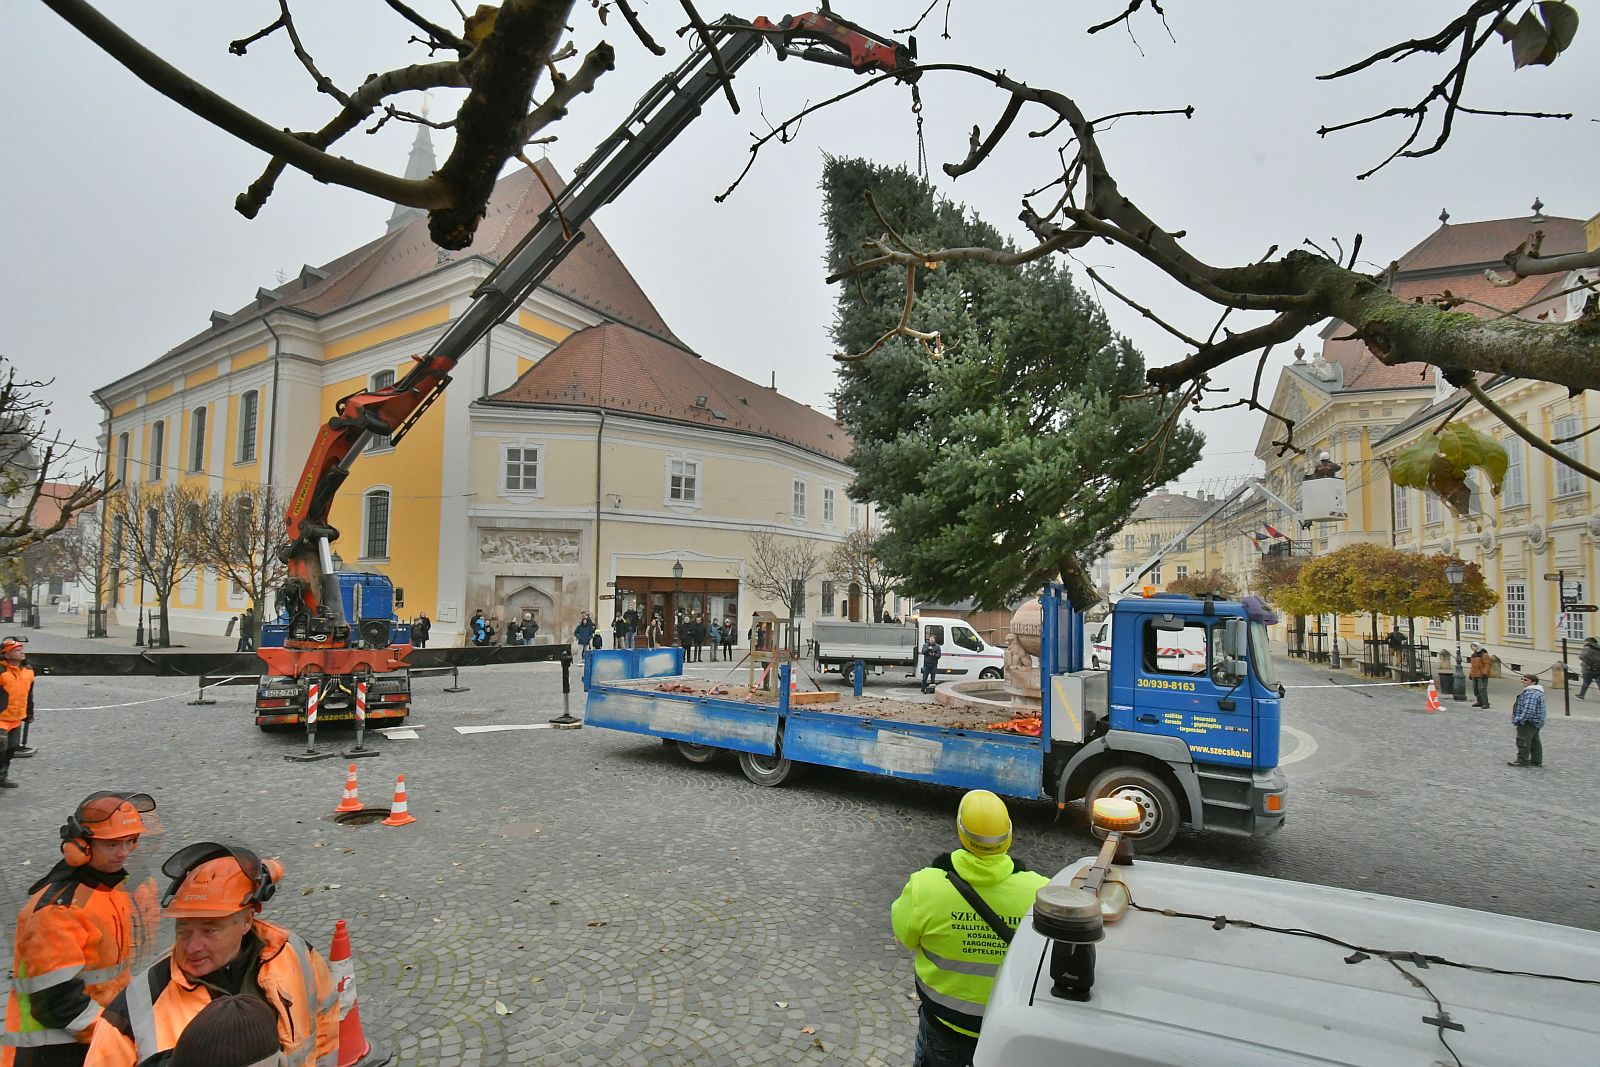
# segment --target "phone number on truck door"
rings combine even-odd
[[[1192,692],[1197,691],[1197,685],[1191,681],[1160,679],[1141,677],[1135,680],[1137,687]]]

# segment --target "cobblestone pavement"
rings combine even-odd
[[[909,958],[892,942],[887,913],[908,872],[953,845],[954,791],[819,769],[779,790],[752,786],[729,758],[698,768],[652,740],[598,729],[458,734],[452,726],[541,723],[561,710],[558,666],[541,664],[464,671],[470,693],[443,694],[443,678],[417,682],[418,741],[379,740],[382,757],[360,761],[362,800],[386,807],[397,771],[407,776],[412,827],[332,823],[346,762],[286,763],[304,738],[262,734],[251,725],[249,689],[220,689],[215,707],[188,707],[192,683],[143,679],[40,679],[35,758],[14,765],[21,788],[0,796],[0,896],[7,961],[13,915],[28,884],[56,854],[56,826],[85,792],[112,784],[150,789],[168,829],[155,860],[190,840],[227,835],[282,857],[289,875],[267,913],[325,947],[338,917],[350,921],[366,1031],[409,1064],[908,1064],[914,1027]],[[1510,769],[1509,688],[1498,682],[1494,712],[1453,705],[1429,715],[1415,689],[1293,689],[1286,716],[1292,818],[1277,836],[1256,842],[1185,833],[1164,859],[1378,891],[1600,929],[1595,768],[1600,762],[1600,721],[1553,716],[1545,732],[1546,769]],[[1055,824],[1053,805],[1017,803],[1017,853],[1041,870],[1059,867],[1092,849],[1076,812]],[[1355,677],[1290,663],[1281,668],[1289,685],[1349,684]],[[133,707],[64,711],[135,701]],[[873,688],[908,688],[887,677]]]

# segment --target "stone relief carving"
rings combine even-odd
[[[1586,525],[1588,532],[1591,537],[1600,538],[1600,515],[1591,515],[1588,519]]]
[[[580,550],[578,535],[570,531],[486,529],[480,531],[479,557],[481,562],[521,564],[557,564],[578,563]]]

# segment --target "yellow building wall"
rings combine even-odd
[[[387,322],[381,325],[326,343],[323,352],[323,360],[329,361],[370,348],[376,345],[446,323],[449,319],[449,305],[441,305]]]
[[[263,344],[232,356],[230,362],[230,370],[236,372],[264,362],[268,355],[268,346]]]
[[[405,605],[396,612],[404,618],[422,608],[432,610],[437,601],[444,443],[444,418],[442,405],[431,410],[409,430],[402,445],[395,450],[363,453],[354,464],[331,509],[330,522],[342,535],[334,546],[348,570],[370,569],[388,576],[395,586],[404,590]],[[362,562],[364,493],[375,486],[386,486],[390,493],[388,561]],[[367,375],[325,384],[321,391],[322,419],[333,417],[336,401],[354,391],[367,388]]]

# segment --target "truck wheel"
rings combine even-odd
[[[1181,813],[1176,798],[1168,786],[1152,773],[1131,766],[1105,770],[1093,780],[1086,795],[1086,803],[1091,805],[1096,798],[1117,797],[1132,800],[1140,809],[1144,816],[1138,829],[1129,834],[1139,855],[1152,855],[1165,849],[1176,836],[1181,820]]]
[[[773,756],[760,755],[744,752],[739,753],[739,762],[741,770],[750,781],[760,786],[773,787],[781,785],[797,771],[797,765],[781,755],[781,750]]]
[[[688,762],[701,765],[711,763],[720,752],[719,748],[680,740],[675,743],[679,753]]]
[[[980,679],[989,680],[999,680],[1002,676],[1002,671],[998,668],[993,667],[983,668],[979,675]]]

